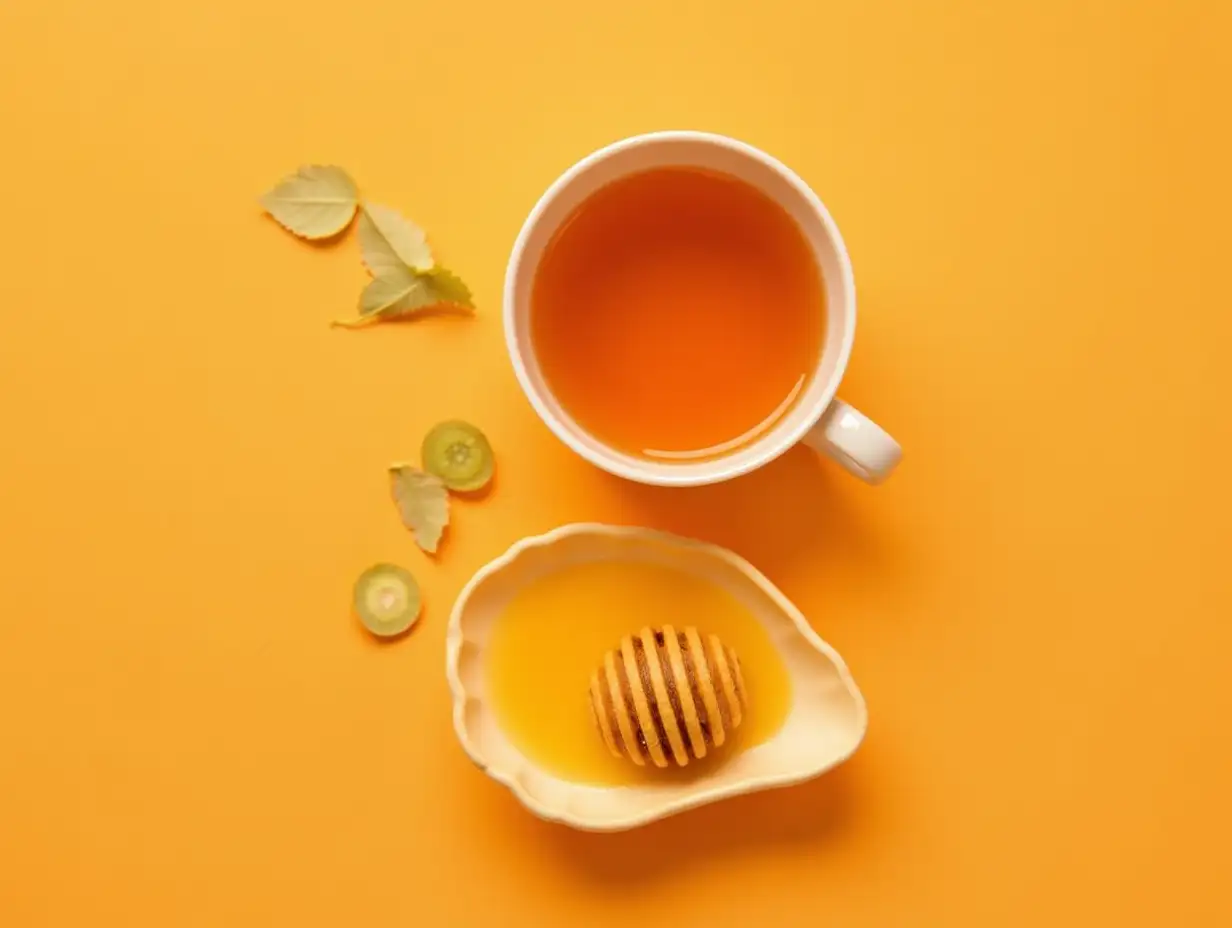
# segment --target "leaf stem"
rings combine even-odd
[[[363,316],[353,320],[334,320],[329,324],[333,327],[348,329],[360,329],[371,325],[379,321],[379,317],[376,313],[371,315]]]

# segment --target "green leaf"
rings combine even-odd
[[[449,523],[449,507],[448,494],[444,483],[437,477],[406,464],[395,464],[389,468],[393,498],[398,506],[403,524],[412,532],[419,547],[429,553],[436,553],[445,528]]]
[[[261,205],[279,224],[296,235],[308,239],[327,238],[340,232],[350,223],[358,204],[358,190],[353,180],[342,168],[330,165],[307,165],[299,168],[295,174],[284,179],[260,199]]]
[[[370,281],[361,295],[359,307],[359,319],[351,321],[335,321],[336,326],[353,328],[360,327],[380,321],[401,318],[431,307],[452,307],[465,310],[474,310],[473,298],[468,287],[453,273],[439,266],[425,272],[418,272],[406,266],[399,266]]]
[[[358,230],[362,258],[372,275],[376,278],[405,266],[424,272],[433,266],[433,260],[424,231],[392,208],[376,204],[365,203],[360,216]]]

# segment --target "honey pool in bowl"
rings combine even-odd
[[[516,747],[543,769],[563,779],[598,785],[624,785],[658,781],[667,776],[694,777],[735,753],[765,742],[781,728],[791,706],[791,681],[781,656],[758,618],[728,590],[707,578],[667,564],[621,560],[572,564],[537,578],[516,592],[492,626],[483,662],[489,701],[498,722]],[[685,768],[640,766],[612,755],[597,731],[588,700],[589,678],[608,650],[640,627],[695,625],[702,634],[715,635],[738,655],[749,699],[744,719],[726,744]]]

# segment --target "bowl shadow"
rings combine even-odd
[[[847,764],[807,782],[734,797],[669,816],[637,828],[609,833],[580,831],[533,817],[509,794],[501,790],[502,815],[515,821],[523,842],[559,859],[559,865],[573,869],[581,878],[614,895],[664,879],[677,879],[690,869],[706,867],[719,860],[755,856],[768,847],[788,848],[814,856],[838,852],[859,821],[858,781]]]

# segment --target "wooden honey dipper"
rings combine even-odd
[[[648,759],[659,768],[668,767],[672,756],[680,767],[686,766],[691,758],[704,759],[709,748],[719,748],[742,721],[748,703],[738,656],[714,635],[704,637],[692,626],[679,632],[667,624],[660,629],[643,628],[638,634],[623,637],[618,647],[606,653],[602,664],[591,676],[589,694],[593,718],[606,745],[613,754],[643,767]]]

